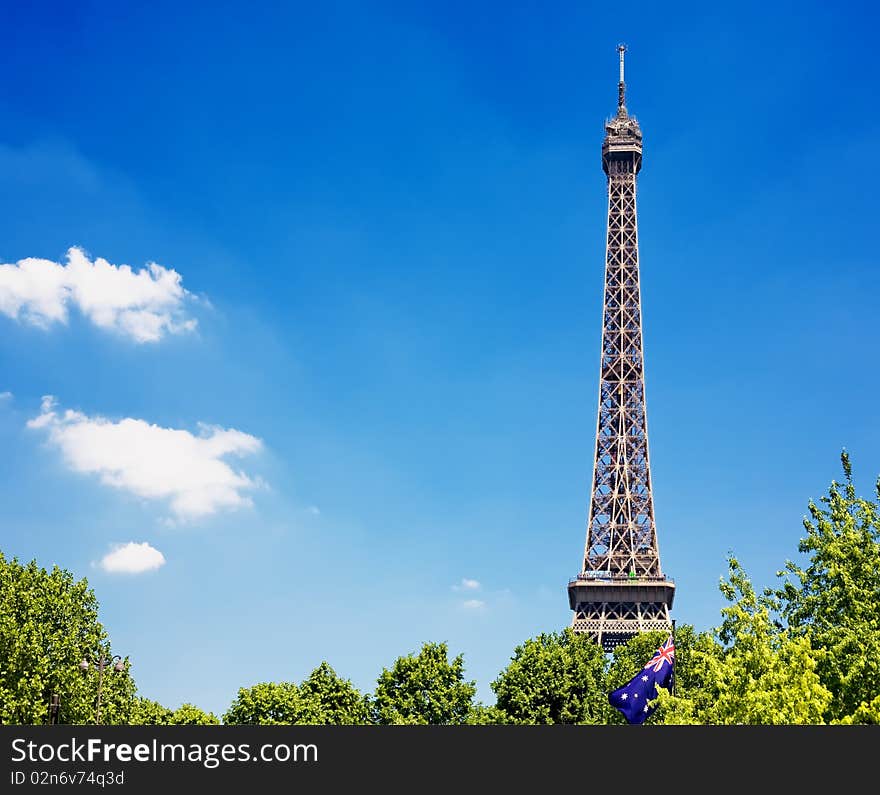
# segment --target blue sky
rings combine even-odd
[[[877,348],[877,201],[876,10],[866,4],[629,4],[626,14],[607,4],[383,3],[95,3],[0,3],[0,264],[0,403],[0,550],[88,577],[117,652],[131,656],[140,693],[174,707],[185,701],[222,713],[242,686],[266,680],[302,680],[322,659],[367,691],[384,665],[430,641],[447,641],[490,702],[490,683],[524,639],[569,624],[566,584],[581,564],[595,433],[606,193],[599,159],[604,120],[616,108],[616,43],[628,42],[628,105],[646,135],[639,201],[647,393],[657,523],[663,568],[677,583],[675,618],[705,630],[718,623],[726,553],[734,552],[760,587],[796,552],[806,506],[840,476],[839,451],[850,450],[860,493],[869,495],[880,468]],[[134,560],[165,564],[137,574],[108,570],[133,559],[108,554],[132,542]]]

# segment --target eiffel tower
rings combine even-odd
[[[644,374],[636,202],[636,177],[642,165],[642,133],[637,120],[629,115],[625,103],[624,61],[625,45],[618,46],[619,58],[618,110],[616,116],[606,122],[601,161],[607,178],[608,205],[602,340],[597,433],[586,544],[581,573],[569,581],[568,592],[574,632],[591,634],[607,653],[640,632],[672,629],[670,614],[676,585],[662,574],[655,524],[649,458]]]

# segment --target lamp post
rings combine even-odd
[[[48,720],[49,725],[54,725],[58,724],[60,716],[59,714],[60,710],[60,696],[56,693],[52,693],[50,697]]]
[[[93,660],[83,658],[79,665],[80,670],[84,673],[88,671],[91,665],[97,666],[99,676],[98,680],[97,699],[95,719],[96,725],[100,725],[101,691],[104,669],[112,665],[114,671],[121,673],[125,671],[125,664],[120,655],[114,655],[109,659],[102,654]]]

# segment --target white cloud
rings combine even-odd
[[[14,394],[10,391],[4,391],[0,393],[0,401],[12,400]]]
[[[320,509],[316,506],[310,506],[307,510],[309,514],[316,516],[320,515],[321,513]]]
[[[460,583],[452,586],[453,591],[477,591],[481,586],[480,582],[474,579],[463,578]]]
[[[73,247],[68,250],[66,264],[38,258],[25,258],[14,264],[0,264],[0,312],[21,322],[44,328],[67,322],[69,307],[74,306],[96,326],[128,337],[139,343],[159,341],[166,333],[178,333],[194,330],[197,320],[185,317],[184,301],[192,295],[182,287],[182,277],[176,271],[151,262],[144,268],[134,272],[127,264],[116,266],[101,258],[92,261],[82,249]]]
[[[260,481],[234,469],[224,460],[225,456],[241,456],[259,452],[262,448],[262,440],[238,430],[200,424],[198,436],[186,430],[157,426],[140,419],[126,418],[115,422],[100,416],[92,417],[73,410],[57,411],[54,397],[46,396],[43,400],[40,414],[26,423],[29,428],[45,430],[51,443],[59,448],[68,467],[74,471],[98,475],[103,483],[146,499],[167,500],[175,517],[184,520],[209,515],[224,509],[233,509],[253,504],[247,492],[263,485]]]
[[[99,564],[102,569],[109,573],[137,574],[160,568],[166,562],[163,554],[146,542],[140,543],[131,542],[115,546],[113,550],[103,557]]]
[[[480,610],[486,607],[486,603],[484,601],[477,599],[470,599],[462,602],[462,607],[468,610]]]

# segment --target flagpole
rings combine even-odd
[[[672,669],[672,686],[671,688],[673,698],[676,692],[676,676],[675,667],[673,664]],[[675,632],[676,620],[672,618],[672,636],[673,648],[675,648]]]

